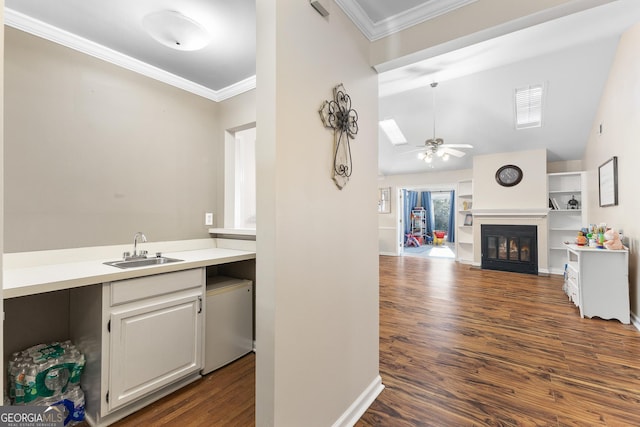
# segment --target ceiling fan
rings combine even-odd
[[[459,149],[470,149],[474,147],[469,144],[445,144],[443,138],[436,138],[436,121],[435,92],[434,90],[433,103],[433,137],[426,140],[421,148],[413,151],[420,151],[418,158],[425,161],[427,163],[431,163],[437,156],[446,162],[451,156],[461,157],[467,154]],[[436,82],[431,83],[431,87],[435,89],[439,83]]]

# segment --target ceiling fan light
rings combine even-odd
[[[443,157],[444,154],[446,154],[442,151],[438,150],[436,153],[438,157]]]
[[[204,26],[190,18],[176,11],[170,10],[161,10],[149,14],[144,17],[142,21],[142,25],[145,30],[153,39],[162,44],[173,49],[185,51],[192,51],[199,50],[208,45],[211,39],[211,35]]]
[[[422,160],[426,157],[426,153],[421,152],[419,153],[418,154],[418,159]]]
[[[442,160],[445,161],[447,161],[449,158],[450,157],[448,153],[446,153],[442,156]]]
[[[431,163],[433,158],[430,156],[426,156],[424,159],[425,162],[427,163]]]

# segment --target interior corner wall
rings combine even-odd
[[[370,385],[379,380],[378,330],[378,244],[375,230],[377,226],[377,76],[368,63],[369,43],[332,1],[328,18],[321,17],[307,1],[267,0],[257,2],[257,182],[258,204],[257,247],[256,328],[256,426],[310,426],[351,425],[342,418]],[[358,135],[350,141],[353,160],[352,174],[345,189],[338,189],[332,179],[334,133],[323,126],[318,113],[323,101],[333,99],[333,88],[341,82],[344,86],[358,115]]]
[[[640,45],[640,22],[623,34],[619,43],[592,127],[583,160],[583,165],[587,173],[588,205],[588,223],[605,223],[617,230],[623,230],[630,250],[629,259],[629,274],[631,310],[637,317],[640,313],[640,276],[639,272],[640,258],[640,224],[637,219],[640,208],[640,197],[637,190],[638,174],[637,164],[640,157],[640,146],[637,139],[640,132],[640,58],[637,51]],[[598,167],[613,156],[618,158],[618,206],[599,207],[598,178]],[[600,124],[603,130],[599,133]]]
[[[215,169],[215,183],[218,185],[215,192],[218,196],[215,203],[214,218],[214,226],[221,228],[225,227],[225,211],[227,207],[225,204],[225,189],[228,185],[225,178],[225,164],[224,159],[227,154],[225,148],[226,144],[225,140],[230,137],[229,133],[246,128],[256,122],[256,90],[254,89],[225,100],[219,103],[218,112],[218,123],[220,131],[217,133],[215,144],[224,149],[220,152],[222,162]]]
[[[211,101],[106,62],[10,27],[5,27],[4,166],[5,189],[4,196],[5,252],[17,252],[129,243],[137,231],[143,231],[151,242],[209,237],[208,228],[204,223],[204,213],[216,211],[218,169],[223,167],[222,144],[216,144],[217,135],[223,134],[217,123],[218,105]]]

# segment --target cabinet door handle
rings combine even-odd
[[[202,301],[202,297],[200,296],[199,295],[198,300],[199,306],[198,313],[199,315],[202,311],[203,305]]]

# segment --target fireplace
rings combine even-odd
[[[481,268],[488,269],[533,274],[538,274],[537,225],[505,225],[481,224]]]

